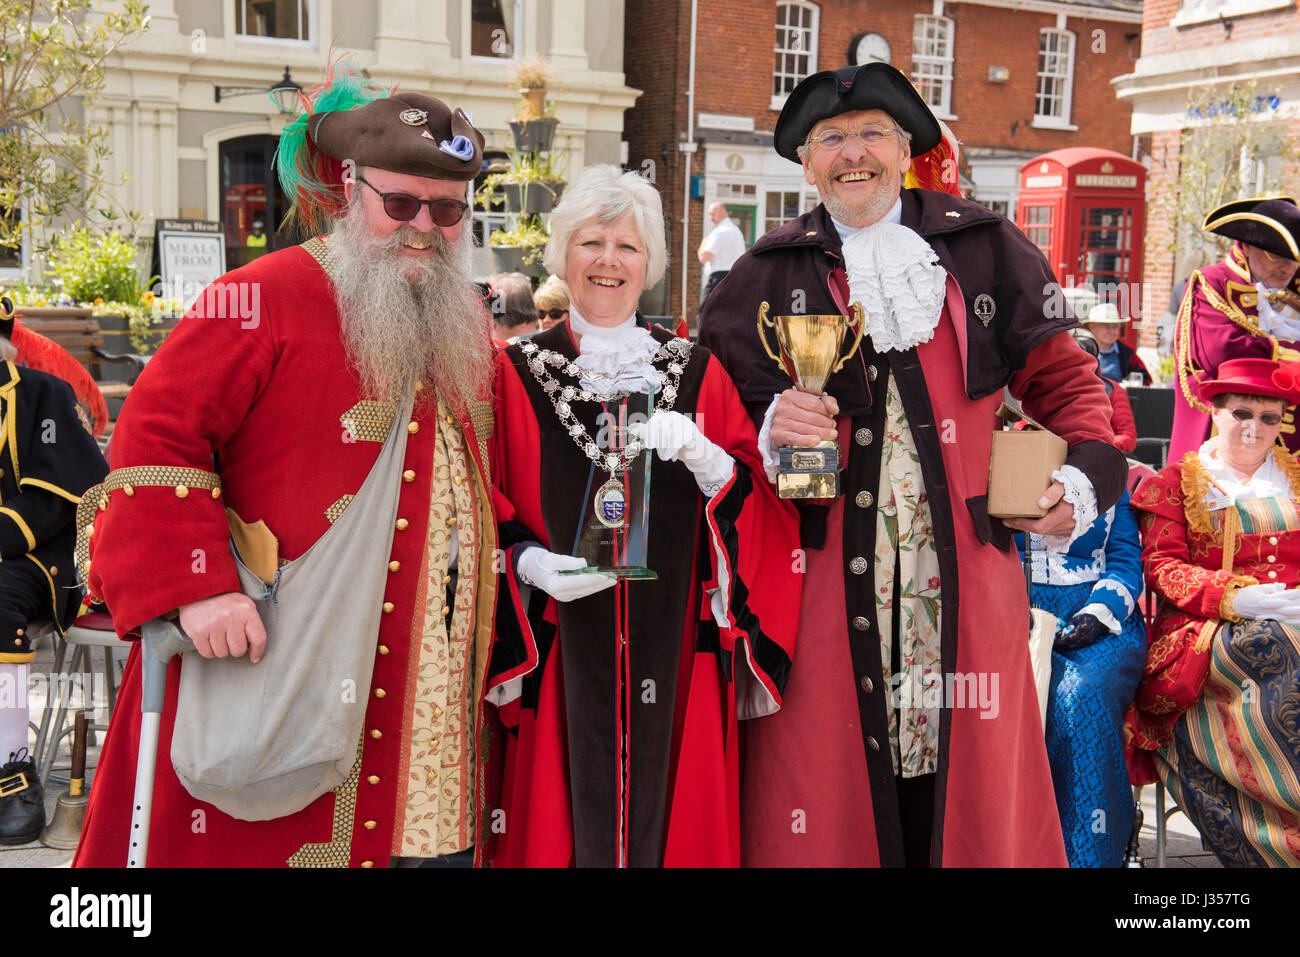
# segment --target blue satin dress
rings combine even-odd
[[[1062,555],[1046,555],[1040,538],[1035,536],[1033,562],[1033,604],[1066,621],[1089,605],[1103,607],[1120,629],[1077,651],[1053,652],[1046,740],[1068,859],[1072,867],[1121,867],[1134,822],[1134,803],[1123,751],[1121,721],[1136,692],[1146,656],[1147,632],[1137,604],[1142,588],[1141,553],[1136,520],[1126,491],[1118,503],[1105,513]],[[1023,549],[1023,535],[1017,535],[1017,545]]]

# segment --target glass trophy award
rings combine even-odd
[[[650,393],[633,393],[616,408],[610,408],[597,440],[601,452],[589,469],[572,554],[585,560],[586,566],[560,573],[565,574],[598,573],[621,579],[655,580],[659,576],[648,567],[648,518],[650,501],[652,450],[642,449],[631,455],[627,454],[628,425],[647,422],[653,411],[654,394]]]

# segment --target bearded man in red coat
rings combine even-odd
[[[823,200],[814,210],[764,236],[735,265],[705,305],[699,339],[721,360],[760,427],[759,448],[774,479],[779,449],[839,439],[843,495],[798,501],[806,560],[798,645],[781,712],[747,722],[741,809],[743,862],[748,865],[913,866],[1066,865],[1066,859],[1028,651],[1029,614],[1021,565],[1007,526],[987,513],[990,446],[1004,387],[1070,446],[1067,461],[1039,502],[1045,518],[1008,521],[1011,528],[1041,533],[1060,550],[1120,497],[1127,472],[1109,425],[1111,407],[1093,361],[1068,334],[1073,321],[1048,318],[1047,303],[1056,287],[1044,257],[1002,216],[945,192],[901,188],[910,162],[941,146],[941,127],[905,76],[883,63],[813,74],[792,91],[776,126],[775,149],[802,167]],[[800,392],[758,344],[756,312],[767,301],[775,313],[848,314],[854,300],[865,306],[866,333],[857,354],[826,382],[825,396]],[[955,180],[955,165],[926,161],[919,165]]]
[[[147,865],[382,866],[469,855],[485,825],[474,800],[483,741],[476,711],[493,623],[496,528],[484,451],[492,422],[487,398],[493,358],[486,317],[469,275],[468,184],[480,170],[483,138],[462,112],[421,93],[385,95],[349,72],[307,95],[308,111],[285,132],[277,167],[300,221],[334,227],[306,244],[268,253],[209,286],[133,387],[112,440],[111,464],[90,535],[89,587],[106,603],[123,638],[149,620],[175,612],[198,652],[170,663]],[[376,485],[395,490],[395,515],[363,531],[391,543],[368,567],[349,568],[345,602],[365,594],[375,627],[365,634],[330,631],[330,642],[363,642],[374,671],[369,685],[353,689],[365,717],[356,760],[346,781],[292,813],[266,820],[240,820],[189,794],[168,761],[180,674],[210,658],[249,655],[254,666],[270,648],[259,604],[242,589],[237,559],[274,591],[286,566],[297,561],[363,498],[383,448],[406,446]],[[126,862],[140,713],[140,652],[133,647],[94,783],[76,865],[119,866]],[[310,674],[314,660],[293,663]],[[284,731],[312,736],[315,727]]]

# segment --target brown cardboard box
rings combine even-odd
[[[1003,406],[1003,410],[1028,423],[1023,430],[994,432],[992,439],[988,493],[988,515],[997,518],[1042,518],[1047,512],[1038,506],[1038,500],[1051,484],[1051,474],[1065,463],[1068,446],[1063,439],[1024,416]]]

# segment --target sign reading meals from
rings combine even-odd
[[[158,269],[163,286],[183,283],[185,287],[201,289],[217,279],[226,272],[225,248],[226,244],[224,232],[219,222],[195,220],[158,220],[156,227],[156,248],[158,252]]]

